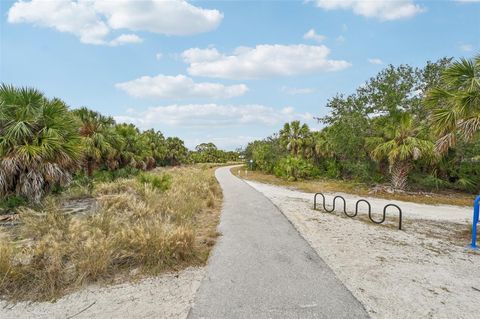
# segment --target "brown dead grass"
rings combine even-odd
[[[51,300],[84,285],[96,282],[105,283],[122,281],[171,270],[179,270],[188,266],[204,264],[218,235],[216,228],[218,223],[222,198],[221,190],[213,174],[213,168],[205,167],[181,167],[183,168],[161,169],[148,174],[172,176],[169,190],[162,191],[134,178],[96,185],[94,195],[100,208],[91,216],[78,216],[66,215],[59,210],[59,200],[47,201],[42,212],[25,208],[19,213],[23,223],[17,231],[22,235],[15,242],[2,235],[0,239],[0,295],[10,300]]]
[[[267,174],[257,171],[249,171],[246,175],[245,168],[235,167],[231,169],[232,174],[238,176],[239,169],[241,173],[240,177],[249,180],[270,184],[289,187],[303,191],[315,193],[320,191],[325,192],[340,192],[357,195],[380,198],[412,202],[424,204],[442,204],[464,206],[471,206],[474,200],[474,195],[453,192],[437,193],[415,193],[411,192],[399,193],[391,193],[379,191],[374,192],[364,184],[334,180],[315,180],[293,181],[287,181],[276,177],[276,176]]]

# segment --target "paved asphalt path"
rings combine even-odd
[[[221,319],[228,318],[260,319],[265,318],[370,318],[363,307],[336,277],[332,271],[300,235],[281,212],[263,195],[230,173],[230,167],[218,168],[215,175],[223,188],[224,204],[219,229],[222,234],[213,251],[207,267],[207,274],[197,293],[194,304],[187,318]]]

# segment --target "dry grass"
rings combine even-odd
[[[149,174],[161,176],[169,174],[170,187],[165,191],[134,178],[96,185],[93,193],[100,207],[95,213],[88,216],[73,216],[60,213],[58,200],[47,202],[42,212],[24,208],[20,213],[22,224],[19,231],[22,235],[17,242],[10,241],[4,236],[0,236],[0,295],[11,300],[51,300],[91,282],[112,282],[145,275],[154,274],[167,270],[176,270],[192,265],[204,264],[217,236],[216,227],[218,223],[222,194],[211,168],[185,167],[159,170]]]
[[[235,167],[231,169],[232,174],[237,175],[239,170],[241,171],[241,177],[250,180],[271,184],[290,187],[307,192],[340,192],[364,196],[412,202],[424,204],[442,204],[464,206],[471,206],[474,200],[474,195],[453,192],[437,193],[414,193],[410,192],[400,193],[391,193],[380,191],[374,191],[363,184],[343,181],[331,180],[316,180],[294,181],[288,181],[278,178],[273,175],[265,174],[258,171],[248,171],[248,174],[245,174],[245,168]]]

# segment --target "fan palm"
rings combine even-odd
[[[184,142],[182,140],[177,137],[168,137],[166,140],[167,151],[166,160],[169,165],[175,166],[186,162],[188,154],[188,149],[184,146]]]
[[[296,156],[301,153],[301,152],[306,145],[308,136],[309,136],[310,132],[308,125],[306,124],[301,125],[299,121],[293,121],[290,123],[285,123],[285,124],[282,130],[280,130],[280,140],[282,144],[292,155]]]
[[[453,63],[442,74],[440,86],[430,90],[425,101],[432,109],[432,123],[435,130],[439,137],[436,144],[436,150],[443,153],[456,144],[458,136],[467,141],[472,139],[476,133],[480,131],[480,54],[473,59],[461,59]]]
[[[391,180],[392,188],[398,190],[404,190],[407,185],[407,179],[413,165],[413,161],[421,158],[434,159],[434,144],[430,140],[422,138],[420,128],[416,126],[411,115],[405,114],[401,117],[399,125],[390,130],[387,134],[388,140],[376,146],[372,152],[372,156],[375,160],[379,161],[386,158],[388,160],[391,176]]]
[[[120,137],[124,140],[124,146],[121,153],[122,162],[124,166],[127,165],[143,170],[147,169],[147,163],[152,161],[152,153],[150,148],[149,141],[146,135],[140,133],[139,129],[135,125],[131,124],[122,123],[115,126],[115,130]]]
[[[83,107],[73,111],[73,112],[80,122],[79,132],[82,139],[82,160],[84,169],[88,176],[92,176],[95,169],[102,164],[106,164],[111,169],[117,168],[118,164],[118,160],[117,159],[121,142],[113,130],[114,120],[110,117],[106,117],[97,112],[96,112]]]
[[[2,84],[0,88],[0,196],[6,196],[13,194],[26,197],[30,202],[38,202],[44,194],[56,185],[67,185],[71,179],[71,174],[77,166],[80,153],[78,130],[76,122],[69,112],[67,106],[59,99],[48,100],[41,92],[31,88],[18,88]]]

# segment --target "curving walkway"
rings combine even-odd
[[[195,297],[195,303],[190,312],[188,318],[218,319],[225,318],[369,318],[362,306],[343,285],[325,263],[299,234],[279,210],[263,195],[230,173],[230,166],[216,170],[216,176],[222,187],[224,196],[224,205],[219,229],[222,234],[210,257],[206,275]]]

